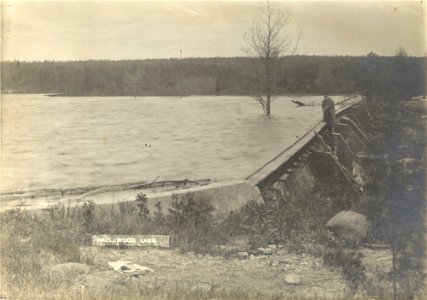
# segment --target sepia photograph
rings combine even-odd
[[[1,0],[0,139],[0,299],[158,299],[183,299],[334,300],[427,299],[427,218],[426,213],[427,119],[426,78],[427,58],[426,3],[422,1],[189,0],[185,1]]]

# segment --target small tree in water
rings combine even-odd
[[[281,11],[273,9],[269,1],[267,1],[261,18],[258,22],[254,22],[248,34],[248,43],[246,51],[249,56],[254,58],[254,62],[256,81],[256,89],[254,97],[256,101],[260,104],[264,112],[268,117],[271,113],[271,105],[272,97],[275,92],[275,88],[276,76],[279,59],[283,54],[294,54],[299,38],[294,36],[288,32],[289,19],[291,14],[289,9],[282,13]]]

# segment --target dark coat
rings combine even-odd
[[[336,120],[335,110],[335,106],[333,101],[330,97],[326,96],[325,96],[323,101],[322,104],[323,115],[323,119],[327,124],[329,129],[334,128]]]

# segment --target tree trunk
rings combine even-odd
[[[392,283],[393,287],[393,299],[396,300],[397,298],[397,291],[396,285],[397,287],[396,280],[396,251],[394,246],[392,246],[392,269],[393,279]]]
[[[266,106],[266,115],[269,116],[270,114],[270,101],[271,95],[269,94],[267,95]]]

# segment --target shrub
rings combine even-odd
[[[208,252],[216,240],[215,224],[214,223],[215,218],[211,215],[215,208],[208,202],[201,199],[195,200],[193,194],[188,194],[181,196],[173,195],[171,207],[169,211],[170,228],[176,236],[176,241],[182,250],[192,250],[198,252]]]
[[[84,203],[81,210],[83,219],[83,225],[88,233],[91,232],[92,232],[94,220],[94,217],[95,203],[91,201]]]
[[[139,194],[138,194],[135,201],[137,201],[137,206],[139,210],[139,216],[140,216],[142,220],[149,220],[149,215],[150,213],[147,205],[147,201],[148,199],[146,195],[142,193],[141,193]]]
[[[367,278],[365,272],[365,268],[362,264],[361,258],[363,254],[352,251],[348,251],[333,249],[324,253],[323,259],[326,264],[338,266],[342,268],[344,278],[349,284],[350,288],[354,291],[361,287],[365,285]]]

